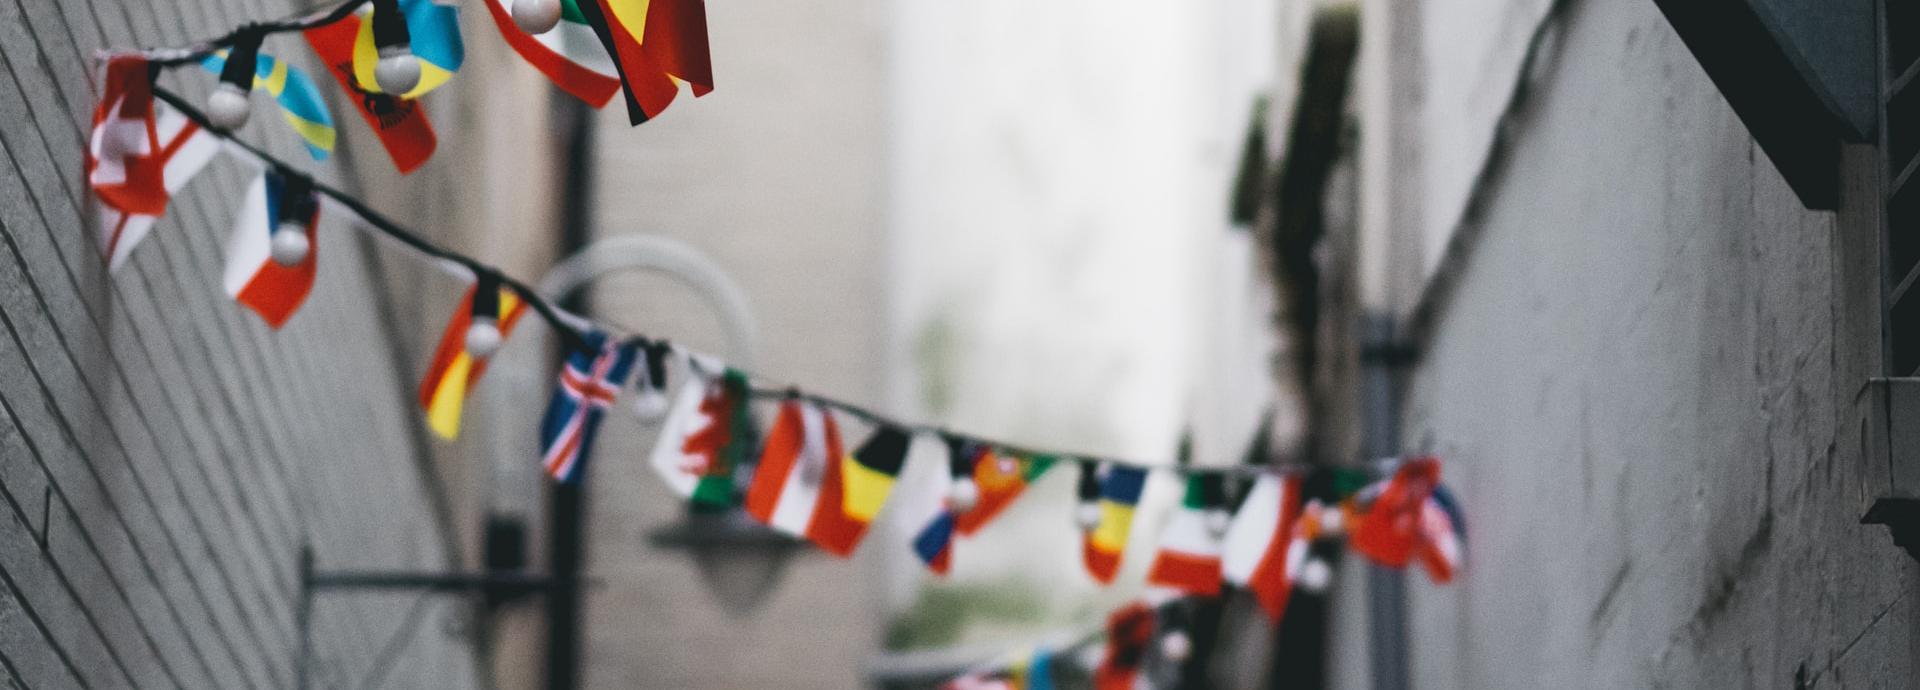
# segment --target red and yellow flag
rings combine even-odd
[[[429,426],[437,435],[450,440],[458,437],[464,400],[486,369],[487,360],[475,358],[466,351],[465,340],[472,316],[472,307],[476,286],[468,288],[460,304],[450,319],[437,346],[434,357],[418,391],[419,402],[426,412]],[[503,341],[510,333],[515,323],[523,313],[525,305],[513,290],[502,288],[500,292],[497,322]]]

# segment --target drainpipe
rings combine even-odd
[[[1393,317],[1376,312],[1361,316],[1362,348],[1360,380],[1362,391],[1362,446],[1368,458],[1390,458],[1399,455],[1400,419],[1398,370],[1412,360],[1411,352],[1396,342]],[[1411,686],[1408,664],[1406,583],[1404,571],[1382,567],[1368,562],[1366,566],[1370,657],[1373,690],[1405,690]]]
[[[580,684],[582,654],[580,613],[582,600],[581,575],[585,559],[586,496],[580,483],[561,483],[552,485],[549,510],[549,566],[556,585],[548,592],[547,621],[547,689],[552,690],[575,690]],[[560,232],[556,254],[566,258],[587,245],[592,235],[594,111],[570,97],[555,94],[552,111],[564,138],[564,166],[560,187]],[[577,291],[562,302],[562,306],[576,313],[586,313],[588,305],[584,291]]]

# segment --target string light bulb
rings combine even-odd
[[[275,171],[280,183],[280,197],[278,201],[278,217],[269,242],[270,258],[281,267],[293,267],[305,262],[311,252],[310,228],[316,219],[317,201],[313,194],[311,180],[303,175],[281,171]]]
[[[544,34],[556,27],[562,16],[562,3],[558,0],[514,0],[512,7],[512,16],[518,26],[529,34]]]
[[[972,442],[951,436],[946,438],[949,449],[949,468],[952,481],[948,487],[947,500],[948,505],[956,514],[970,512],[978,503],[980,492],[973,478],[976,463],[982,454],[980,446]]]
[[[230,131],[240,128],[248,121],[250,114],[250,92],[254,81],[258,63],[258,53],[265,34],[257,29],[243,29],[235,34],[232,43],[225,56],[218,85],[209,95],[206,104],[206,114],[211,125],[220,130]]]
[[[633,400],[633,408],[636,415],[642,422],[653,423],[664,418],[670,409],[667,394],[667,358],[671,351],[670,346],[665,341],[648,341],[641,344],[644,361],[636,381],[637,392]]]
[[[1183,630],[1176,629],[1163,636],[1160,644],[1162,656],[1167,660],[1176,663],[1183,663],[1191,657],[1193,646],[1190,636]]]
[[[497,352],[503,341],[503,335],[498,325],[500,282],[498,276],[490,271],[482,270],[477,273],[474,291],[471,301],[470,321],[464,339],[465,349],[470,356],[479,359],[490,357]]]
[[[1226,508],[1216,507],[1205,510],[1203,514],[1204,524],[1210,535],[1217,539],[1225,536],[1231,525],[1231,514]]]
[[[980,495],[977,483],[970,477],[957,477],[951,484],[947,497],[949,505],[956,513],[967,513],[977,506]]]
[[[1302,564],[1296,582],[1297,586],[1307,593],[1316,594],[1324,593],[1328,588],[1331,582],[1332,573],[1330,565],[1323,559],[1317,556],[1309,556]]]
[[[396,98],[404,96],[419,85],[422,75],[422,67],[419,60],[410,50],[410,35],[406,19],[399,7],[398,0],[373,0],[372,31],[378,58],[374,72],[375,82],[382,92]]]
[[[1077,503],[1074,516],[1076,524],[1084,531],[1090,531],[1095,529],[1101,524],[1102,512],[1098,503],[1101,485],[1099,473],[1099,465],[1094,461],[1081,458],[1078,462],[1080,470],[1077,487]]]
[[[1098,528],[1101,522],[1102,512],[1098,504],[1090,501],[1081,501],[1076,507],[1075,516],[1076,524],[1084,531],[1090,531]]]

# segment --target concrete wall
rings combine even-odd
[[[1459,229],[1462,245],[1425,296],[1432,319],[1420,360],[1408,375],[1403,446],[1438,451],[1466,509],[1470,537],[1464,578],[1439,588],[1412,573],[1411,639],[1414,687],[1790,687],[1798,674],[1820,687],[1906,687],[1915,683],[1916,567],[1878,527],[1861,526],[1860,438],[1851,403],[1878,361],[1873,218],[1804,211],[1653,4],[1576,1],[1561,15],[1495,161],[1479,206]],[[1365,655],[1364,630],[1349,616],[1338,631],[1342,655]],[[1849,183],[1849,206],[1873,206],[1873,186]],[[1870,170],[1869,151],[1852,151],[1854,170]],[[1365,685],[1344,662],[1343,686]],[[1349,594],[1364,580],[1344,578]]]
[[[28,687],[262,688],[291,686],[298,549],[312,542],[324,566],[434,569],[451,565],[449,533],[416,453],[417,419],[408,400],[421,363],[399,359],[387,336],[409,302],[380,290],[370,248],[336,222],[323,224],[319,281],[311,300],[284,330],[273,333],[223,294],[219,282],[224,243],[240,193],[256,172],[230,160],[218,161],[175,199],[166,217],[117,274],[107,277],[83,221],[88,194],[79,168],[93,96],[87,59],[100,48],[178,44],[223,32],[242,21],[287,15],[293,3],[263,0],[182,0],[159,2],[0,2],[0,155],[8,164],[0,176],[0,320],[0,503],[0,683]],[[334,687],[370,680],[376,657],[403,623],[419,625],[399,638],[406,661],[386,678],[391,687],[460,687],[473,682],[473,660],[463,639],[446,633],[459,620],[444,600],[359,596],[323,599],[316,610],[317,682]],[[243,135],[294,162],[306,156],[263,98],[256,98],[256,116]],[[334,92],[297,37],[270,39],[268,50],[289,57]],[[162,81],[196,99],[213,81],[198,69],[182,69]],[[369,137],[351,111],[334,107],[343,138]],[[324,175],[352,169],[353,155],[313,167]]]

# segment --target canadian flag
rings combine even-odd
[[[94,113],[85,164],[88,183],[100,201],[97,217],[98,243],[111,271],[118,268],[164,212],[171,194],[179,190],[219,152],[219,140],[190,119],[154,100],[153,73],[147,59],[136,56],[114,56],[105,62],[101,100]]]

